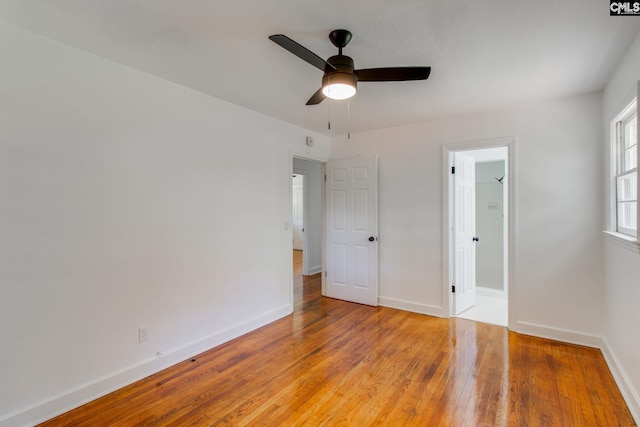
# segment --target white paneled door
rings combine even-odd
[[[327,232],[326,251],[326,296],[358,303],[377,306],[378,302],[378,247],[377,224],[377,156],[369,155],[354,158],[330,160],[326,168],[326,199],[327,209],[326,228]]]
[[[476,301],[476,243],[475,192],[475,158],[462,153],[454,153],[454,163],[455,171],[453,175],[454,189],[454,203],[453,210],[454,218],[453,225],[454,247],[454,264],[453,285],[455,289],[453,296],[453,314],[457,315],[474,306]]]
[[[304,249],[304,175],[297,174],[292,177],[292,204],[293,208],[292,215],[293,241],[293,249],[302,250]]]

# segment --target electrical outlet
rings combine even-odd
[[[149,337],[149,328],[148,326],[144,326],[144,327],[139,328],[138,335],[139,339],[139,343],[142,343],[148,341]]]

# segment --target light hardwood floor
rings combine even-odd
[[[459,319],[442,319],[381,307],[375,308],[321,297],[319,275],[304,277],[297,275],[295,282],[295,312],[291,315],[47,422],[45,426],[126,426],[245,425],[268,426],[511,426],[634,426],[634,422],[598,350],[510,333],[503,327]],[[300,272],[300,259],[293,261]]]

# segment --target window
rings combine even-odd
[[[638,183],[638,151],[637,102],[633,101],[612,123],[612,143],[613,163],[615,195],[615,226],[614,231],[637,238],[637,231],[638,213],[637,209]]]

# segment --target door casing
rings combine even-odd
[[[517,185],[516,162],[516,137],[508,136],[474,141],[447,143],[442,145],[442,181],[443,185],[442,196],[443,223],[442,228],[442,257],[443,261],[442,272],[442,305],[444,314],[448,317],[452,317],[452,294],[451,289],[453,278],[452,263],[453,237],[452,233],[453,219],[452,198],[453,184],[451,169],[453,162],[453,152],[490,148],[506,147],[508,151],[506,169],[508,179],[507,200],[505,220],[507,222],[505,242],[506,243],[505,254],[506,260],[505,285],[508,301],[508,328],[511,329],[516,324],[517,314],[517,285],[515,280],[516,262],[515,254],[516,244],[516,191]]]

